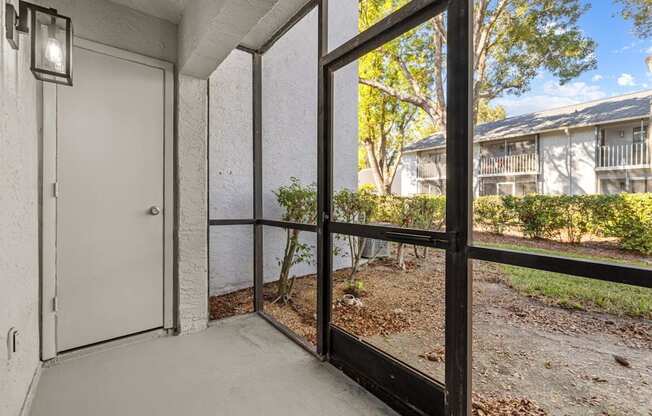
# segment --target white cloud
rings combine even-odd
[[[597,74],[592,77],[592,81],[595,82],[599,81],[603,79],[603,76],[599,74]]]
[[[635,86],[636,84],[634,77],[630,74],[626,73],[622,73],[617,79],[617,81],[618,85],[623,86]]]
[[[570,98],[577,102],[581,102],[594,100],[606,97],[606,95],[599,86],[593,85],[589,85],[584,82],[572,82],[562,85],[559,84],[553,81],[549,81],[543,84],[543,90],[545,94],[555,97],[561,97]]]
[[[496,99],[493,103],[503,106],[509,116],[541,111],[604,98],[608,95],[599,86],[586,84],[585,82],[573,82],[561,85],[553,81],[549,81],[543,84],[543,92],[531,95],[525,95],[521,97],[505,97]]]
[[[645,53],[652,54],[652,46],[651,46],[645,50]]]

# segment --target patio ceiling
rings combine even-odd
[[[179,25],[179,42],[178,63],[180,73],[206,79],[236,46],[241,45],[253,49],[260,49],[267,40],[306,4],[309,0],[194,0],[111,0],[111,1],[159,18],[164,19]]]

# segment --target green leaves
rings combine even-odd
[[[501,234],[510,228],[518,230],[529,238],[555,239],[564,242],[581,243],[584,238],[590,235],[616,238],[622,248],[637,251],[644,254],[652,254],[652,194],[620,194],[612,195],[528,195],[523,197],[503,196],[485,196],[474,199],[474,224],[493,232]]]
[[[312,224],[316,222],[316,214],[317,208],[316,204],[317,198],[316,184],[303,185],[299,179],[291,176],[289,185],[280,187],[274,193],[277,199],[278,204],[284,209],[282,220],[291,222],[304,223],[308,223]]]
[[[626,19],[632,21],[634,26],[634,34],[640,38],[646,38],[652,36],[652,0],[616,0],[616,2],[622,5],[621,15]]]

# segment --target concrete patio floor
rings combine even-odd
[[[225,320],[200,333],[178,337],[166,336],[139,341],[64,360],[43,370],[31,408],[31,416],[106,416],[155,415],[159,416],[256,415],[339,415],[395,415],[395,412],[333,367],[316,359],[254,314]]]

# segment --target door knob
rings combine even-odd
[[[160,208],[156,206],[152,206],[149,211],[150,211],[150,214],[155,216],[160,214]]]

